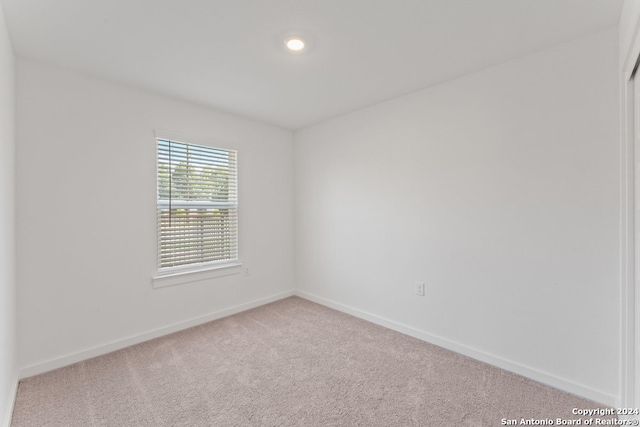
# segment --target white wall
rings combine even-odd
[[[165,332],[172,325],[250,305],[255,301],[263,302],[293,290],[293,195],[292,132],[147,92],[67,72],[36,62],[17,60],[17,178],[19,317],[19,358],[22,375],[29,375],[134,342],[139,338]],[[150,281],[156,270],[155,196],[156,192],[154,128],[164,130],[239,151],[240,229],[240,255],[251,276],[236,275],[154,290]]]
[[[604,403],[614,404],[619,394],[619,285],[618,270],[619,156],[618,37],[613,29],[306,128],[295,133],[296,281],[302,294],[399,327],[444,345]],[[414,296],[414,281],[427,281],[427,297]]]
[[[295,133],[296,282],[302,294],[374,314],[422,333],[435,341],[520,371],[586,396],[611,404],[619,392],[618,241],[618,103],[617,32],[611,30],[313,126]],[[174,325],[287,293],[293,289],[292,137],[291,132],[157,95],[66,72],[29,60],[18,60],[17,175],[20,367],[30,374],[108,349]],[[180,286],[153,290],[149,281],[155,270],[155,159],[153,130],[158,128],[240,150],[241,256],[252,275],[227,277]],[[412,286],[417,279],[427,281],[427,297],[415,297]]]
[[[15,252],[14,201],[14,179],[15,139],[14,135],[15,107],[14,72],[14,59],[13,52],[5,24],[4,15],[0,5],[0,425],[9,425],[14,396],[17,384],[17,364],[16,360],[17,348],[16,331],[17,327],[16,308]]]

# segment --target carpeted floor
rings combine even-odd
[[[593,408],[601,406],[452,352],[296,297],[280,301],[21,381],[11,426],[110,426],[500,426],[511,420],[533,420],[579,419],[570,411],[574,408]]]

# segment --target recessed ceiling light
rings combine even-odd
[[[305,40],[299,37],[291,37],[287,39],[286,39],[285,43],[287,48],[291,51],[296,52],[301,52],[305,47]]]

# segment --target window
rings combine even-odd
[[[238,262],[238,245],[237,214],[238,205],[237,188],[237,151],[221,149],[157,138],[157,234],[158,270],[160,275],[234,264]]]

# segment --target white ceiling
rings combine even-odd
[[[1,0],[16,55],[47,61],[69,69],[170,95],[284,127],[294,129],[454,78],[474,71],[617,25],[623,0],[148,0]],[[287,34],[302,35],[312,43],[304,54],[290,54],[281,47]]]

